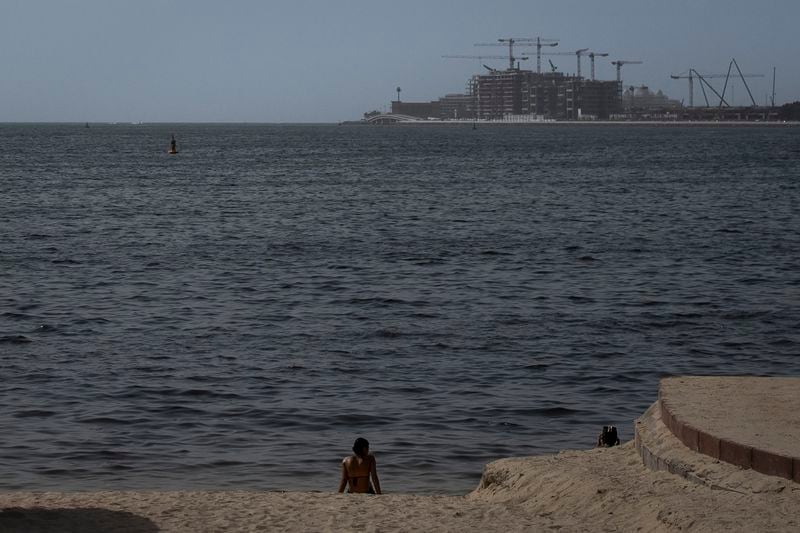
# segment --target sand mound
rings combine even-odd
[[[661,422],[659,405],[657,401],[637,422],[637,438],[652,466],[673,472],[657,472],[647,469],[632,442],[616,448],[576,452],[563,452],[555,456],[506,459],[487,464],[480,486],[468,497],[480,501],[517,505],[527,513],[553,520],[554,524],[573,530],[670,531],[685,530],[710,531],[800,531],[800,484],[737,467],[692,451],[682,444]]]

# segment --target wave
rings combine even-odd
[[[33,340],[23,335],[6,335],[4,336],[0,336],[0,344],[25,344],[33,342]]]

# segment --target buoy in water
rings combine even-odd
[[[178,154],[176,142],[174,135],[172,135],[170,146],[170,148],[168,152],[170,154]]]

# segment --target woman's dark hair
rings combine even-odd
[[[365,452],[369,447],[369,442],[365,439],[360,437],[355,440],[352,448],[354,453],[359,457],[363,457]]]

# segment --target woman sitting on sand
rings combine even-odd
[[[381,494],[381,490],[376,468],[376,461],[374,456],[369,453],[369,444],[367,440],[363,438],[357,438],[353,446],[354,455],[344,459],[342,463],[342,477],[339,485],[338,492],[342,493],[349,484],[349,493],[358,493]],[[372,481],[370,485],[370,477]]]

